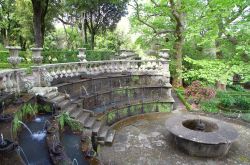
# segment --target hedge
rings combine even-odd
[[[43,59],[43,63],[60,63],[71,62],[75,62],[79,61],[77,57],[78,53],[78,51],[43,51],[42,53]],[[112,59],[115,55],[115,53],[114,51],[104,50],[87,50],[86,53],[86,59],[89,61],[93,61],[108,60]],[[24,63],[28,64],[32,62],[31,59],[32,55],[31,51],[20,51],[19,53],[20,57],[23,57],[23,59],[22,63]],[[8,63],[7,59],[9,56],[9,52],[7,51],[0,51],[0,63]]]

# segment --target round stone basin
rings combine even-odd
[[[194,115],[177,115],[170,118],[166,121],[165,125],[167,129],[174,137],[175,142],[178,148],[183,151],[193,156],[208,157],[217,157],[226,155],[230,148],[232,143],[238,138],[238,132],[231,125],[226,123],[222,121],[207,117]]]

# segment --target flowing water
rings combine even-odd
[[[80,135],[76,135],[69,131],[65,131],[63,134],[62,143],[67,154],[70,158],[72,160],[77,160],[77,164],[82,165],[88,165],[88,162],[85,160],[84,159],[83,154],[81,150],[81,140]],[[76,162],[74,162],[75,164],[76,165]]]
[[[27,159],[30,165],[34,165],[43,164],[50,165],[52,164],[50,160],[48,149],[45,138],[45,131],[43,131],[44,126],[46,121],[49,117],[50,116],[40,116],[38,117],[42,120],[39,122],[34,121],[36,120],[27,123],[23,123],[24,125],[27,129],[22,129],[22,130],[19,137],[19,144],[23,150],[26,155]],[[21,155],[25,161],[26,158]]]
[[[81,89],[83,89],[84,90],[86,95],[88,96],[89,95],[84,85],[83,85]]]
[[[32,132],[28,126],[24,123],[21,121],[17,121],[20,123],[28,130],[32,138],[32,139],[40,141],[44,139],[46,135],[46,131],[43,129],[36,132]]]

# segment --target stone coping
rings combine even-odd
[[[88,65],[89,64],[101,64],[106,63],[121,62],[123,63],[128,62],[170,62],[170,60],[104,60],[102,61],[92,61],[80,62],[76,62],[62,63],[50,64],[46,64],[38,66],[32,66],[32,68],[45,68],[43,67],[47,68],[61,65],[65,65],[80,64]]]
[[[177,115],[168,119],[165,123],[167,130],[177,137],[191,141],[204,144],[224,144],[231,143],[237,140],[237,139],[239,135],[235,128],[226,122],[211,118],[197,115]],[[217,124],[218,128],[218,129],[212,132],[205,132],[192,130],[187,128],[183,126],[183,122],[189,120],[198,120],[196,119],[200,120],[199,119]]]
[[[0,71],[0,75],[2,75],[10,73],[17,72],[25,71],[28,69],[24,68],[21,68],[17,69],[1,69]]]

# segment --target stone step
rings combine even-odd
[[[77,108],[78,107],[74,104],[72,104],[68,105],[65,109],[63,108],[64,109],[63,112],[68,112],[70,114],[74,113]]]
[[[64,100],[57,105],[57,106],[62,109],[66,107],[70,104],[70,100]]]
[[[90,115],[90,113],[84,112],[82,113],[80,113],[82,114],[78,116],[77,119],[83,126],[89,117]]]
[[[90,128],[88,129],[92,128],[96,120],[96,118],[94,117],[89,117],[87,121],[85,122],[84,127],[86,128]]]
[[[75,119],[82,114],[80,113],[84,113],[83,112],[81,109],[77,108],[76,108],[74,112],[70,114],[70,117]],[[76,104],[75,106],[77,107]]]
[[[105,139],[105,144],[109,145],[113,145],[111,144],[113,143],[116,132],[115,130],[109,130],[107,135]]]
[[[99,132],[98,131],[97,140],[100,141],[104,141],[107,135],[109,128],[108,126],[103,126]]]
[[[50,100],[51,99],[52,99],[59,95],[60,94],[56,91],[57,92],[51,92],[47,93],[44,97]]]
[[[92,133],[95,135],[97,135],[100,130],[103,123],[100,121],[96,121],[92,129]]]
[[[58,103],[64,100],[65,100],[65,96],[63,95],[59,95],[55,97],[56,98],[51,99],[51,102]]]
[[[82,100],[75,100],[75,101],[71,103],[75,104],[80,108],[82,108],[83,102]]]

